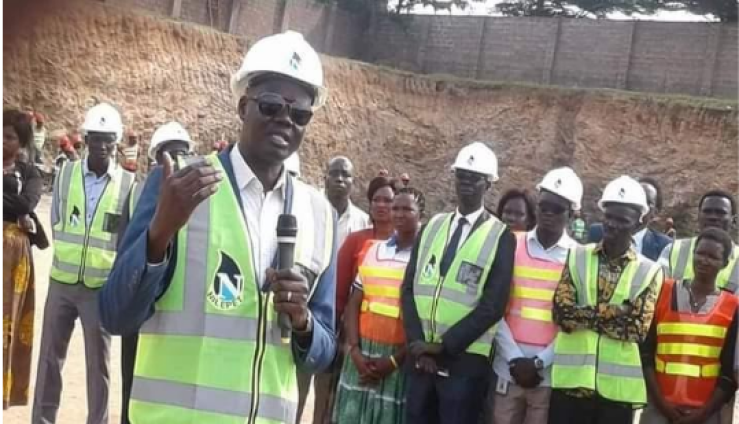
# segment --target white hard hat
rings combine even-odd
[[[483,174],[491,177],[493,181],[498,181],[498,165],[497,158],[491,149],[481,142],[474,142],[461,149],[457,156],[456,160],[452,166],[452,170],[461,169]]]
[[[301,177],[300,166],[300,160],[297,152],[295,152],[285,159],[283,164],[287,172],[292,173],[296,177]]]
[[[605,204],[612,203],[617,203],[635,206],[639,208],[641,212],[640,218],[643,218],[649,211],[646,194],[640,183],[636,180],[627,176],[620,176],[606,185],[601,198],[598,203],[599,208],[603,211]]]
[[[323,69],[319,55],[305,40],[302,34],[294,31],[287,31],[283,33],[265,37],[257,41],[246,54],[240,69],[231,76],[231,88],[237,103],[243,95],[251,80],[256,76],[267,73],[274,73],[286,76],[311,86],[315,91],[315,96],[313,104],[314,109],[320,108],[325,103],[327,91],[324,85]]]
[[[121,116],[114,107],[107,103],[101,103],[94,106],[87,111],[82,128],[83,135],[87,135],[89,132],[112,133],[116,134],[116,144],[121,140],[123,132],[123,126]]]
[[[572,169],[568,167],[563,167],[549,171],[537,186],[537,191],[546,190],[555,194],[571,202],[573,211],[580,210],[583,193],[583,185],[580,179]]]
[[[148,151],[148,155],[152,160],[156,160],[156,155],[160,147],[167,142],[174,141],[181,141],[186,142],[190,151],[193,149],[193,143],[188,132],[180,123],[172,121],[158,127],[153,134],[151,140]]]

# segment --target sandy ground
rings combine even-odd
[[[57,424],[80,424],[85,422],[86,416],[86,385],[84,348],[81,328],[78,322],[71,341],[66,363],[63,371],[64,387]],[[35,366],[38,361],[38,349],[40,342],[43,314],[43,308],[45,303],[49,282],[48,278],[52,257],[52,248],[42,251],[34,249],[34,255],[36,270],[36,307],[32,379],[32,390],[36,371]],[[111,351],[110,423],[120,423],[121,393],[120,362],[120,338],[113,337]],[[3,421],[7,424],[25,424],[30,422],[30,405],[26,407],[15,407],[3,413]],[[45,196],[42,200],[37,211],[40,217],[46,224],[46,228],[50,236],[49,209],[51,200],[50,196]],[[312,394],[308,400],[301,424],[309,424],[312,416]],[[739,410],[735,410],[734,422],[739,422]]]

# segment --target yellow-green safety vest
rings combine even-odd
[[[86,220],[87,201],[84,184],[83,161],[65,162],[62,167],[55,183],[55,189],[58,199],[59,221],[53,225],[54,253],[50,277],[55,281],[70,284],[82,283],[89,288],[99,288],[105,283],[113,265],[116,255],[118,225],[124,205],[135,176],[118,166],[112,171],[100,198],[89,226]]]
[[[677,282],[685,279],[690,280],[694,279],[693,260],[693,254],[697,237],[675,240],[670,251],[668,276]],[[716,283],[718,287],[734,293],[739,292],[739,248],[734,246],[728,265],[719,272]]]
[[[555,340],[555,356],[552,369],[552,388],[557,389],[567,389],[582,388],[593,390],[606,399],[636,405],[646,404],[646,388],[643,376],[641,360],[637,343],[612,339],[591,330],[582,329],[568,333],[560,330]],[[598,255],[595,251],[595,243],[584,246],[578,246],[570,250],[567,266],[576,289],[578,305],[598,307],[598,282],[599,274]],[[640,255],[637,260],[629,262],[623,271],[610,301],[610,305],[621,305],[626,301],[635,300],[657,277],[660,287],[655,288],[659,293],[662,281],[662,272],[658,264]]]
[[[228,179],[223,179],[215,193],[196,208],[185,227],[178,232],[175,270],[167,290],[156,303],[154,315],[141,327],[129,413],[133,424],[159,423],[260,424],[294,423],[297,409],[298,391],[292,345],[282,343],[272,295],[258,278],[253,261],[250,234],[234,190]],[[331,206],[319,192],[294,179],[294,205],[312,205],[297,210],[298,228],[294,262],[317,280],[330,264],[335,232]],[[209,161],[223,173],[223,167],[216,155],[210,155]]]
[[[425,228],[421,237],[413,289],[415,302],[426,340],[430,342],[441,342],[446,331],[466,316],[477,306],[490,270],[495,258],[501,236],[507,227],[495,217],[490,217],[471,233],[458,250],[447,273],[443,278],[440,274],[440,265],[449,235],[453,213],[435,215]],[[486,356],[490,354],[497,324],[489,329],[467,347],[466,352]]]

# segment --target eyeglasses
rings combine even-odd
[[[298,107],[289,103],[283,98],[281,96],[273,95],[263,95],[256,97],[248,97],[248,100],[256,101],[259,111],[263,116],[272,118],[282,113],[283,109],[286,108],[289,116],[293,123],[299,126],[306,126],[312,118],[313,114],[311,110]]]

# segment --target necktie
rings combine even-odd
[[[452,263],[458,249],[464,227],[468,223],[465,217],[459,217],[458,224],[447,246],[440,265],[440,272],[442,277],[444,277]]]

